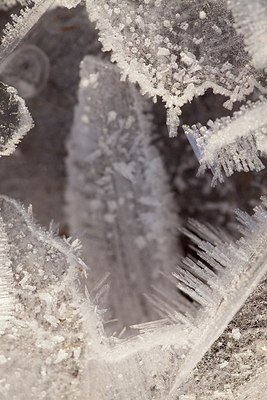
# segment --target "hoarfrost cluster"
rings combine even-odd
[[[17,400],[35,399],[110,400],[267,400],[267,327],[266,322],[267,222],[267,198],[264,183],[267,125],[267,4],[264,0],[0,0],[1,41],[0,46],[0,177],[0,300],[0,399]],[[227,214],[236,190],[239,204],[254,205],[253,214],[236,210],[237,223],[216,227],[218,211]],[[33,202],[43,223],[47,225],[51,216],[66,223],[57,229],[52,222],[47,230],[35,222],[30,205],[27,209],[17,199]],[[185,216],[195,216],[195,210],[203,210],[204,217],[212,217],[206,225],[191,218],[185,226]],[[194,160],[193,151],[203,177],[193,178],[189,171]],[[207,169],[212,172],[211,189]],[[243,187],[245,200],[238,192]]]

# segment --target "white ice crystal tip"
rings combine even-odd
[[[45,86],[48,80],[50,67],[49,60],[45,53],[41,49],[36,46],[31,44],[21,46],[16,50],[0,64],[0,79],[8,85],[15,87],[18,91],[19,95],[26,99],[36,96]]]
[[[208,88],[212,88],[214,92],[230,97],[229,105],[235,101],[243,99],[245,95],[251,92],[256,84],[253,68],[249,66],[249,57],[244,48],[243,37],[236,32],[232,15],[227,6],[227,2],[223,0],[178,1],[174,0],[146,1],[142,2],[129,0],[86,0],[87,9],[91,20],[96,21],[100,34],[100,38],[106,51],[112,50],[112,59],[117,62],[123,73],[123,77],[128,76],[131,81],[138,82],[143,93],[148,93],[153,99],[160,95],[166,104],[168,115],[168,123],[171,137],[176,134],[179,122],[180,108],[194,97],[204,94]]]
[[[120,81],[120,71],[114,64],[86,56],[81,65],[81,76],[78,101],[75,111],[74,123],[68,145],[67,169],[68,173],[68,184],[66,193],[67,213],[71,234],[80,237],[83,245],[83,254],[87,264],[93,266],[90,276],[90,287],[109,272],[111,284],[108,299],[110,312],[106,318],[119,318],[119,323],[108,325],[109,329],[120,330],[125,326],[160,317],[142,295],[150,291],[150,286],[155,284],[165,286],[168,282],[162,279],[160,271],[171,274],[175,268],[179,246],[177,238],[178,214],[163,163],[155,146],[151,144],[151,135],[152,129],[150,105],[132,84]]]
[[[186,393],[185,383],[199,361],[223,332],[236,313],[266,274],[267,200],[262,199],[262,205],[256,208],[253,218],[239,211],[238,217],[242,224],[243,238],[235,242],[196,223],[192,223],[188,234],[198,247],[199,261],[186,258],[174,274],[181,292],[177,297],[177,302],[165,302],[159,297],[158,301],[168,313],[165,319],[144,324],[138,327],[141,333],[127,339],[105,338],[103,327],[96,308],[81,291],[79,276],[84,269],[83,263],[73,253],[73,249],[61,239],[53,237],[34,224],[31,216],[13,200],[1,196],[0,201],[1,218],[0,223],[2,243],[1,259],[9,261],[1,265],[0,306],[2,329],[0,340],[0,354],[1,394],[3,399],[29,400],[45,398],[53,399],[104,400],[177,399],[178,393]],[[3,328],[5,312],[8,317]]]
[[[11,154],[15,149],[17,145],[33,126],[33,122],[30,114],[26,106],[24,101],[17,93],[16,89],[13,88],[0,83],[0,95],[1,93],[0,106],[1,111],[0,118],[0,156],[7,156]]]
[[[226,117],[216,120],[215,122],[209,121],[208,127],[201,126],[201,123],[191,127],[184,126],[185,132],[199,160],[200,164],[199,173],[203,173],[207,168],[211,169],[213,176],[212,186],[218,181],[222,182],[225,179],[223,175],[230,176],[236,171],[259,171],[265,167],[258,156],[267,154],[266,137],[267,139],[267,102],[264,97],[258,101],[253,103],[249,102],[238,111],[234,113],[233,117]]]

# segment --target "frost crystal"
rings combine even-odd
[[[74,125],[68,145],[69,155],[67,162],[68,175],[67,204],[68,219],[72,235],[80,237],[83,245],[85,261],[92,267],[91,282],[93,277],[101,279],[109,272],[111,276],[111,286],[108,303],[114,314],[124,326],[132,323],[143,322],[158,317],[144,299],[143,294],[149,291],[149,287],[165,281],[161,273],[169,274],[175,269],[178,250],[176,233],[179,224],[177,214],[165,171],[157,149],[150,144],[152,125],[149,121],[149,106],[133,85],[120,81],[120,74],[117,67],[109,63],[96,60],[92,57],[86,57],[82,64],[78,106],[76,107]]]
[[[214,92],[230,97],[227,106],[231,106],[232,102],[242,99],[245,95],[251,92],[255,84],[254,73],[249,64],[249,58],[245,51],[242,37],[237,34],[233,26],[233,19],[224,0],[178,1],[163,0],[151,1],[115,0],[111,2],[107,0],[87,0],[86,3],[90,18],[96,21],[105,50],[112,50],[114,59],[131,81],[138,82],[143,92],[155,98],[160,95],[166,103],[168,111],[168,121],[171,136],[175,135],[179,120],[180,108],[187,102],[192,100],[194,96],[202,95],[208,88],[212,88]]]
[[[1,215],[1,270],[0,293],[0,366],[1,383],[0,387],[1,399],[19,400],[60,399],[86,399],[82,390],[81,376],[85,365],[85,347],[96,333],[90,330],[92,326],[96,328],[95,315],[90,316],[90,306],[85,299],[82,299],[79,287],[79,279],[85,268],[83,263],[74,254],[71,246],[45,232],[34,224],[30,210],[28,212],[15,202],[6,198],[2,197],[0,201]],[[83,307],[87,314],[87,322],[85,323],[83,312]],[[90,329],[85,326],[90,321]]]
[[[17,145],[20,141],[27,133],[33,126],[33,122],[29,112],[26,107],[24,100],[18,96],[17,91],[13,88],[5,85],[1,83],[0,87],[2,96],[1,95],[0,106],[1,111],[0,118],[0,156],[6,156],[11,154],[15,149]]]
[[[199,173],[204,172],[206,168],[210,168],[213,173],[213,185],[218,179],[221,183],[224,179],[223,172],[228,176],[232,175],[234,171],[246,171],[253,170],[260,171],[264,166],[259,158],[260,154],[267,155],[267,149],[266,141],[267,135],[267,102],[264,97],[258,101],[253,103],[249,102],[231,117],[226,117],[221,119],[217,119],[215,122],[209,121],[207,128],[198,124],[191,127],[185,126],[185,131],[199,159],[200,165]]]
[[[65,241],[53,237],[35,225],[30,214],[12,200],[1,197],[1,207],[2,269],[0,291],[1,330],[0,351],[1,392],[5,398],[15,400],[34,399],[51,398],[104,400],[177,399],[177,394],[187,391],[185,383],[198,363],[227,327],[234,316],[263,278],[267,271],[266,254],[266,239],[267,201],[263,199],[262,205],[256,209],[253,218],[239,211],[238,217],[242,224],[243,238],[238,241],[224,241],[215,233],[194,222],[188,234],[198,247],[201,260],[185,259],[175,275],[180,293],[176,304],[166,304],[165,308],[168,313],[165,319],[136,326],[140,334],[124,340],[105,337],[102,324],[96,307],[82,294],[80,280],[85,267],[80,259],[75,256],[76,242],[71,246]],[[246,376],[246,370],[239,372],[244,385],[240,388],[243,392],[247,386],[253,387],[254,376]],[[264,350],[260,334],[255,342],[259,357]],[[247,323],[245,308],[237,316],[242,323]],[[230,364],[223,359],[218,368],[223,371]],[[241,337],[236,330],[231,332],[234,341]],[[224,387],[223,397],[230,391]],[[252,358],[246,360],[253,363],[257,354]],[[260,311],[264,317],[265,308]]]
[[[117,67],[95,58],[86,57],[83,63],[74,124],[68,144],[68,168],[67,212],[72,234],[81,234],[85,257],[92,267],[90,272],[78,256],[79,242],[55,237],[52,231],[46,232],[34,223],[30,209],[26,210],[15,201],[1,195],[0,203],[0,398],[11,400],[89,400],[267,400],[266,345],[267,199],[263,198],[251,217],[241,211],[237,213],[241,238],[237,240],[193,221],[185,232],[193,242],[190,256],[179,262],[176,271],[170,276],[175,260],[177,246],[173,229],[178,225],[173,199],[162,162],[150,136],[153,129],[150,106],[131,84],[120,82]],[[237,171],[260,170],[263,166],[258,156],[266,154],[267,113],[266,88],[266,1],[256,0],[253,4],[247,0],[85,0],[88,14],[97,24],[105,50],[112,50],[113,58],[124,73],[154,99],[160,95],[166,103],[171,136],[176,132],[182,105],[210,89],[229,98],[224,105],[229,108],[254,90],[257,101],[249,102],[231,117],[218,119],[203,126],[186,127],[186,133],[200,161],[200,171],[210,167],[214,174],[214,182]],[[38,93],[47,77],[48,61],[33,45],[13,51],[45,11],[56,6],[75,7],[80,0],[0,0],[0,9],[9,10],[16,2],[21,5],[19,15],[11,15],[11,22],[6,25],[0,47],[0,74],[7,83],[17,85],[23,97],[32,97]],[[1,84],[0,156],[12,153],[16,145],[32,126],[32,120],[24,102],[12,87]],[[106,334],[104,327],[104,311],[100,309],[106,289],[105,278],[96,285],[96,279],[109,270],[113,281],[108,305],[125,326],[135,319],[128,336]],[[35,74],[26,75],[22,68],[25,59],[32,62]],[[157,311],[152,314],[141,296],[144,291]]]
[[[31,29],[37,22],[43,14],[49,10],[51,6],[65,6],[69,8],[75,7],[80,1],[74,0],[28,0],[21,4],[26,7],[21,8],[20,13],[11,15],[11,22],[8,22],[3,31],[3,35],[0,46],[0,61],[1,61],[11,54],[21,41],[27,34]]]
[[[28,2],[26,7],[22,8],[19,15],[13,14],[11,15],[12,21],[7,23],[3,32],[3,36],[1,41],[0,50],[0,59],[1,61],[11,54],[24,37],[36,23],[39,19],[49,8],[53,4],[55,0],[34,0]]]

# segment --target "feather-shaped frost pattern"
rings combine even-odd
[[[111,286],[108,303],[114,313],[113,318],[118,318],[122,327],[159,317],[142,295],[148,292],[151,285],[168,286],[168,281],[163,279],[160,271],[170,275],[175,268],[179,248],[177,234],[179,222],[173,198],[164,167],[157,149],[150,143],[151,139],[150,106],[133,85],[120,81],[120,73],[117,67],[109,63],[87,56],[82,63],[78,105],[75,112],[74,124],[68,146],[67,168],[68,172],[68,186],[66,195],[68,220],[72,236],[80,237],[86,262],[92,267],[91,279],[95,275],[97,281],[110,272]]]
[[[259,171],[265,167],[259,157],[266,154],[267,150],[266,140],[267,136],[267,102],[265,98],[262,98],[256,102],[249,102],[238,111],[234,113],[233,117],[226,117],[218,119],[214,122],[210,121],[207,127],[202,126],[199,124],[191,127],[185,126],[185,131],[199,159],[200,165],[199,173],[203,173],[208,167],[213,173],[213,178],[212,185],[215,185],[217,181],[223,182],[224,178],[224,174],[229,177],[236,171]]]
[[[0,83],[1,96],[0,103],[1,114],[0,115],[0,123],[1,127],[0,132],[0,156],[7,156],[13,153],[17,145],[33,126],[33,121],[31,116],[26,106],[24,100],[17,94],[17,90],[2,83]]]
[[[90,18],[97,23],[104,49],[108,51],[112,50],[113,58],[122,70],[124,76],[128,76],[131,81],[138,82],[143,92],[148,94],[152,97],[161,96],[166,103],[168,114],[168,123],[171,136],[176,135],[179,121],[180,108],[195,96],[202,95],[209,87],[215,92],[231,98],[227,103],[228,108],[235,101],[239,100],[252,91],[256,83],[253,70],[249,65],[249,57],[244,49],[243,37],[237,34],[233,26],[233,18],[224,0],[215,1],[205,0],[196,1],[186,0],[179,1],[171,0],[146,1],[142,2],[130,0],[87,0],[86,3]]]
[[[244,37],[246,47],[252,58],[252,62],[255,68],[261,70],[267,68],[267,43],[266,39],[267,35],[267,5],[265,0],[228,0],[228,4],[234,15],[236,28]]]

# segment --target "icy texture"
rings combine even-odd
[[[166,103],[168,111],[168,123],[171,136],[175,135],[179,121],[180,107],[197,95],[201,95],[209,88],[230,98],[226,105],[230,108],[233,101],[244,98],[245,94],[250,93],[255,83],[253,72],[249,66],[249,57],[245,51],[242,37],[237,34],[233,26],[233,18],[227,7],[226,1],[203,0],[197,1],[185,0],[181,1],[173,0],[148,0],[143,2],[130,0],[86,0],[87,8],[91,19],[97,22],[97,26],[100,31],[100,39],[103,43],[105,51],[113,50],[113,60],[117,61],[125,76],[129,76],[130,80],[139,83],[143,92],[155,98],[160,95]]]
[[[213,343],[223,332],[236,313],[267,272],[266,253],[266,199],[255,211],[254,217],[239,212],[239,218],[242,222],[243,238],[236,242],[223,240],[215,233],[196,223],[192,223],[192,231],[188,233],[200,249],[199,254],[203,261],[196,262],[191,259],[185,259],[175,275],[180,289],[195,301],[181,300],[173,309],[169,308],[169,326],[166,322],[145,324],[140,328],[143,332],[140,336],[126,341],[114,342],[113,347],[107,350],[104,342],[99,348],[94,360],[89,361],[89,371],[92,378],[89,389],[90,399],[127,399],[131,400],[160,399],[177,399],[178,390],[189,376],[193,369]],[[227,391],[224,396],[227,400]]]
[[[9,257],[9,249],[8,238],[5,231],[3,227],[3,222],[1,218],[0,223],[0,257],[1,261],[0,290],[0,336],[8,328],[14,314],[14,309],[16,301],[14,290],[13,280],[11,268],[11,261]]]
[[[267,7],[266,0],[228,0],[229,6],[233,13],[236,23],[236,29],[244,36],[245,40],[246,48],[252,57],[252,62],[255,68],[260,69],[265,69],[267,66],[267,39],[266,41],[267,33]]]
[[[46,85],[49,75],[49,62],[48,58],[44,52],[36,46],[28,44],[20,47],[19,49],[15,51],[0,64],[0,79],[8,85],[16,87],[20,96],[26,99],[36,96],[44,87]]]
[[[0,47],[0,61],[1,61],[11,54],[17,46],[45,12],[48,11],[51,6],[65,6],[69,8],[76,6],[80,1],[74,0],[30,0],[22,3],[26,6],[21,8],[20,13],[11,15],[12,21],[8,22],[4,29]]]
[[[1,93],[0,107],[1,111],[0,118],[0,156],[7,156],[11,154],[15,149],[17,145],[20,141],[28,132],[33,126],[33,121],[23,99],[18,96],[17,91],[13,88],[0,83]]]
[[[52,234],[44,231],[34,224],[30,209],[28,212],[15,202],[1,196],[0,204],[1,208],[1,266],[0,301],[0,330],[2,334],[0,338],[0,353],[1,399],[19,400],[60,399],[81,400],[87,398],[82,391],[82,376],[86,345],[96,333],[97,317],[90,309],[90,305],[81,294],[79,287],[79,279],[85,272],[84,264],[75,254],[76,243],[70,244],[52,236]],[[10,315],[11,305],[13,318],[8,322],[8,326],[3,325],[3,305],[6,306],[6,316]],[[9,290],[9,302],[3,303]],[[85,322],[83,308],[87,313]],[[87,328],[90,321],[90,329]]]
[[[243,238],[236,242],[230,241],[194,222],[188,234],[196,244],[201,261],[196,262],[192,259],[185,259],[175,275],[180,292],[180,300],[175,304],[164,306],[168,314],[165,319],[137,326],[139,334],[126,340],[105,337],[97,308],[82,294],[80,281],[85,270],[84,263],[76,257],[77,243],[70,244],[47,233],[34,224],[30,211],[26,211],[14,201],[1,196],[1,230],[2,258],[5,262],[1,266],[3,273],[0,287],[1,321],[0,359],[1,387],[3,398],[15,400],[52,398],[87,400],[147,400],[177,399],[177,395],[184,392],[188,386],[183,386],[197,364],[223,332],[234,316],[263,278],[267,271],[266,254],[266,239],[267,201],[257,208],[253,217],[239,212],[238,217],[242,224]],[[266,332],[264,322],[265,308],[256,301],[258,316],[255,320],[263,329],[253,333],[252,357],[246,359],[246,355],[240,352],[241,362],[250,363],[255,372],[254,360],[258,358],[257,368],[260,377],[264,367],[264,336]],[[246,374],[240,363],[238,372],[241,393],[252,389],[255,374]],[[248,322],[248,312],[244,307],[236,318],[244,327]],[[240,333],[235,325],[231,333],[234,340],[240,340]],[[251,343],[252,336],[244,337],[240,343]],[[202,364],[202,374],[207,373],[205,357]],[[204,378],[202,394],[209,385]],[[227,398],[228,392],[225,387],[222,399]],[[213,374],[211,364],[208,373]],[[158,298],[159,305],[165,304]],[[228,366],[223,360],[223,368]],[[190,297],[183,297],[182,292]]]
[[[184,398],[195,400],[241,400],[250,399],[265,400],[267,391],[266,340],[267,342],[266,309],[267,281],[264,280],[246,302],[242,308],[237,314],[224,333],[214,344],[198,365],[188,383],[180,392],[188,396]],[[178,398],[183,399],[182,395]]]
[[[36,23],[39,19],[49,8],[53,4],[55,0],[33,0],[29,5],[21,9],[19,15],[13,14],[11,15],[12,21],[7,23],[3,32],[3,36],[1,41],[0,50],[0,60],[4,59],[11,54],[24,37],[31,29]]]
[[[214,122],[210,121],[207,128],[198,124],[191,127],[185,126],[185,131],[196,154],[199,159],[200,165],[199,173],[204,172],[206,168],[210,168],[214,175],[212,184],[215,185],[217,180],[221,182],[224,180],[224,174],[227,176],[233,175],[234,171],[247,171],[251,170],[260,171],[264,166],[259,158],[259,154],[267,154],[267,102],[265,98],[253,103],[249,102],[231,117],[225,117]]]
[[[133,85],[120,81],[120,72],[117,67],[107,62],[99,61],[92,57],[86,57],[82,63],[78,105],[75,112],[74,125],[68,145],[68,186],[66,195],[68,220],[71,234],[81,239],[86,263],[92,267],[90,278],[92,286],[110,272],[111,287],[107,303],[122,326],[145,321],[158,317],[143,296],[154,285],[163,286],[164,279],[160,272],[170,274],[175,268],[179,251],[177,232],[179,224],[177,211],[162,162],[156,148],[150,144],[152,125],[149,121],[150,115],[149,106]]]

